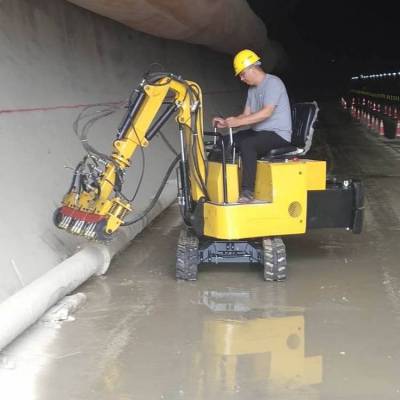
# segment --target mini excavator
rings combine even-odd
[[[130,97],[126,112],[117,131],[111,155],[100,154],[88,146],[87,154],[74,170],[71,186],[54,214],[54,222],[57,227],[73,234],[97,241],[109,241],[120,227],[134,223],[143,217],[156,202],[171,172],[176,168],[178,179],[178,202],[184,221],[177,244],[176,279],[197,280],[199,263],[260,263],[264,268],[264,280],[269,281],[285,280],[287,273],[286,249],[281,236],[306,233],[311,228],[344,228],[360,234],[363,221],[363,187],[360,181],[349,179],[326,179],[326,162],[302,157],[309,148],[319,108],[315,102],[295,104],[293,108],[293,145],[288,148],[275,149],[257,162],[255,193],[256,202],[238,203],[241,174],[240,157],[231,146],[216,145],[216,137],[223,135],[218,132],[203,132],[202,94],[199,85],[170,73],[147,73]],[[180,153],[170,166],[154,199],[143,213],[129,215],[133,210],[132,203],[122,192],[125,173],[137,148],[145,148],[172,115],[175,115],[180,139]]]

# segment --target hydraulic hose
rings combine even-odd
[[[141,212],[133,216],[134,217],[130,220],[125,221],[122,225],[123,226],[128,226],[133,224],[141,220],[150,212],[157,202],[174,168],[178,162],[181,158],[181,154],[178,154],[172,162],[169,167],[155,195],[155,196],[147,208]]]
[[[114,113],[119,109],[123,107],[123,103],[109,107],[98,111],[95,111],[91,113],[85,114],[90,108],[96,108],[94,107],[105,106],[102,104],[98,104],[91,106],[86,107],[77,117],[73,124],[73,129],[80,141],[83,147],[88,154],[94,154],[99,157],[105,160],[111,161],[111,158],[107,155],[100,152],[89,144],[88,139],[88,134],[91,128],[97,121],[110,115]],[[80,122],[85,119],[88,120],[80,127]]]
[[[110,156],[102,153],[89,144],[88,139],[88,134],[90,129],[97,121],[114,113],[119,109],[123,107],[124,103],[118,105],[106,108],[89,114],[85,114],[89,107],[82,111],[74,122],[73,127],[75,132],[79,138],[82,145],[88,154],[93,154],[106,161],[113,162]],[[198,140],[196,129],[196,122],[199,117],[199,111],[197,108],[192,115],[191,126],[188,126],[192,134],[191,143],[189,150],[191,162],[194,174],[194,178],[202,190],[206,197],[208,197],[205,181],[202,178],[202,174],[200,173],[199,162],[196,151],[200,144]],[[194,86],[190,85],[180,77],[170,73],[160,72],[149,72],[145,75],[142,85],[145,83],[156,86],[168,85],[170,80],[174,79],[184,84],[187,88],[187,95],[197,102],[200,102],[199,94]],[[157,202],[175,166],[182,157],[174,151],[176,157],[170,165],[154,197],[148,207],[143,211],[133,216],[131,220],[125,221],[121,226],[129,226],[143,219],[153,208]],[[128,104],[128,110],[122,121],[118,130],[118,138],[126,131],[134,113],[142,103],[144,98],[144,92],[137,89],[131,95]],[[169,148],[173,148],[159,130],[163,124],[176,109],[176,105],[172,104],[150,129],[146,136],[149,141],[159,131],[162,138]],[[132,199],[127,199],[121,193],[117,193],[131,203],[136,196],[140,186],[144,170],[144,161],[143,168],[140,180],[136,191]],[[207,177],[207,162],[199,148],[202,160],[205,164]],[[167,78],[166,82],[156,83],[163,78]],[[80,127],[79,124],[83,119],[87,119]],[[136,91],[136,96],[133,100],[133,95]],[[143,159],[144,160],[143,150],[141,147]]]

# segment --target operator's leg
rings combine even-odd
[[[239,146],[242,160],[242,180],[241,191],[247,193],[253,193],[255,184],[257,160],[257,157],[266,153],[272,149],[286,146],[291,144],[274,132],[264,131],[260,132],[250,131],[245,131],[248,135],[242,135],[239,142]]]
[[[233,134],[233,141],[236,148],[239,149],[241,141],[246,138],[249,137],[250,134],[254,132],[253,130],[249,129],[247,130],[242,130],[237,132]],[[230,138],[229,134],[223,135],[223,139],[225,148],[226,150],[230,144]],[[218,144],[220,148],[221,146],[220,139],[218,139]]]

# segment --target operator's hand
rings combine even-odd
[[[224,120],[225,126],[225,127],[230,128],[235,128],[241,126],[240,123],[239,118],[235,117],[229,117]]]
[[[219,117],[214,117],[212,121],[213,126],[217,128],[225,128],[227,127],[225,118]]]

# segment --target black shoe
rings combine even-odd
[[[240,194],[238,202],[241,203],[251,203],[253,200],[254,202],[254,197],[253,193],[249,190],[243,190]]]

